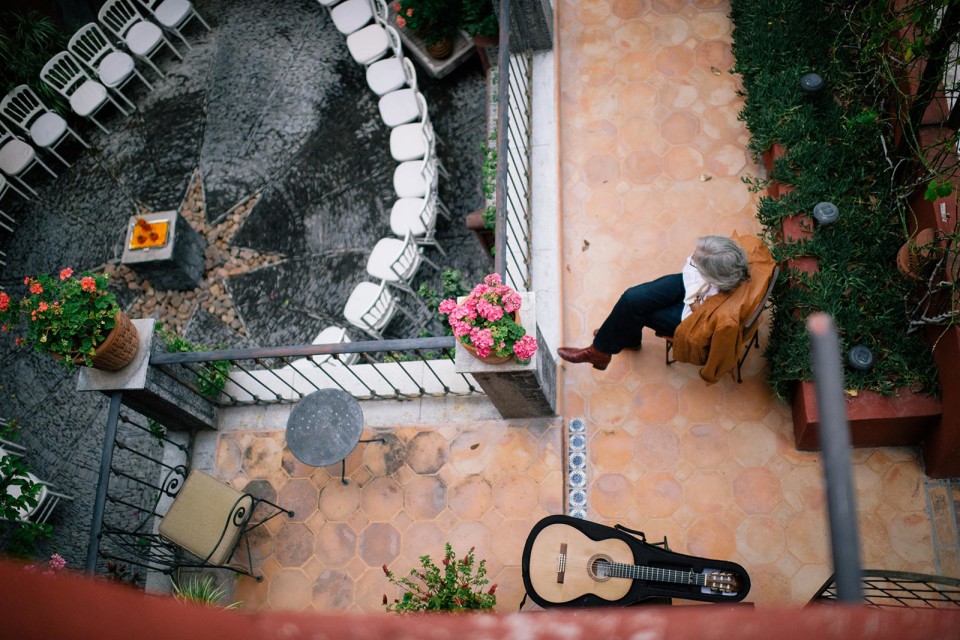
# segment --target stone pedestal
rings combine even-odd
[[[190,226],[186,220],[175,211],[166,211],[130,217],[121,262],[149,281],[154,288],[161,290],[174,290],[181,291],[195,289],[201,284],[204,272],[204,253],[206,243],[202,236]],[[130,249],[130,243],[137,217],[152,223],[165,220],[169,221],[168,238],[166,244],[160,247],[140,249]]]
[[[212,403],[169,375],[149,365],[150,355],[154,350],[163,350],[163,341],[155,337],[155,319],[133,319],[140,341],[137,354],[132,362],[117,372],[109,372],[83,367],[79,371],[77,391],[98,391],[108,394],[113,391],[123,391],[122,404],[172,430],[216,429],[216,413]],[[190,376],[190,371],[183,371],[184,376]]]
[[[515,359],[503,364],[487,364],[474,357],[457,341],[454,367],[457,373],[470,374],[483,389],[502,417],[506,419],[548,417],[556,415],[557,384],[556,379],[556,366],[536,325],[536,307],[535,294],[531,292],[521,292],[523,301],[520,314],[520,323],[529,334],[537,338],[538,350],[528,364],[521,364]]]

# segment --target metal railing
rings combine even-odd
[[[154,423],[141,424],[142,418],[132,418],[121,411],[122,392],[113,392],[101,458],[101,467],[94,507],[85,570],[92,573],[108,573],[118,580],[141,583],[145,577],[137,572],[136,556],[127,552],[114,534],[126,536],[153,532],[163,507],[163,496],[169,492],[167,485],[172,477],[178,482],[186,475],[189,447],[168,437],[163,429]]]
[[[531,258],[530,215],[531,181],[530,171],[531,155],[531,101],[532,55],[530,50],[511,52],[510,33],[510,0],[500,0],[499,27],[499,46],[497,68],[497,148],[495,269],[506,283],[518,290],[530,290],[531,282],[530,266]]]
[[[947,608],[953,609],[960,608],[960,579],[941,576],[902,572],[877,570],[863,570],[860,575],[864,604],[876,607],[903,607],[936,609]],[[835,576],[831,576],[814,596],[809,604],[839,599]]]
[[[175,353],[154,353],[149,364],[221,407],[232,406],[295,403],[311,392],[326,388],[337,388],[363,400],[403,399],[481,394],[482,390],[471,376],[455,372],[453,356],[455,337],[444,337],[356,342],[322,345],[312,345]]]

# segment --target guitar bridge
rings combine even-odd
[[[564,584],[566,565],[567,547],[567,543],[560,543],[560,551],[558,561],[557,584]]]

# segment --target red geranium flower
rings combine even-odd
[[[43,292],[43,288],[39,282],[33,282],[30,286],[29,290],[33,294],[39,294]]]
[[[73,272],[72,268],[67,267],[61,270],[59,274],[61,280],[64,280],[72,276]]]
[[[81,288],[83,291],[94,292],[96,291],[96,283],[93,277],[87,276],[81,279]]]

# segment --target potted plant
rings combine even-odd
[[[453,34],[457,24],[458,14],[457,7],[446,0],[398,0],[392,4],[398,27],[408,29],[424,40],[428,54],[437,59],[449,57],[453,49]]]
[[[486,46],[495,46],[499,43],[497,39],[498,31],[498,20],[493,8],[492,0],[461,0],[461,28],[471,37],[478,48]]]
[[[537,350],[536,338],[528,334],[519,322],[519,313],[522,303],[521,295],[510,287],[503,284],[500,275],[495,273],[486,276],[459,304],[453,299],[443,300],[439,306],[439,313],[446,316],[454,334],[467,351],[484,362],[495,364],[506,362],[514,357],[523,364],[528,363]]]
[[[445,546],[442,569],[433,562],[429,555],[420,556],[421,569],[411,569],[409,576],[399,578],[384,564],[382,568],[389,581],[403,590],[403,595],[391,601],[384,593],[383,604],[387,610],[401,613],[433,611],[489,611],[496,605],[496,583],[485,589],[487,584],[485,560],[475,562],[473,546],[462,559],[457,559],[449,542]]]
[[[26,346],[49,353],[68,369],[80,364],[108,371],[116,371],[128,364],[136,354],[139,342],[135,326],[120,309],[114,294],[108,291],[108,275],[84,273],[79,277],[74,276],[72,268],[61,269],[58,277],[45,274],[23,279],[28,291],[18,300],[14,300],[5,292],[0,292],[0,331],[9,331],[20,325],[24,334],[16,339],[17,346]]]

